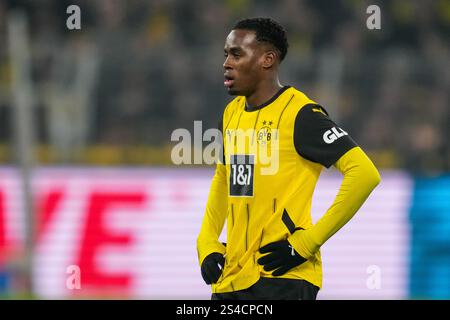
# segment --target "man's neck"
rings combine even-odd
[[[278,78],[277,78],[272,81],[266,83],[262,83],[258,89],[251,95],[246,97],[247,104],[252,107],[256,107],[263,104],[264,103],[269,100],[283,87],[280,83]]]

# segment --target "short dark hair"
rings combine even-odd
[[[256,40],[262,42],[267,42],[273,45],[279,51],[280,55],[280,62],[284,59],[287,53],[288,49],[288,43],[286,33],[284,28],[279,23],[274,20],[270,18],[249,18],[238,21],[233,28],[233,30],[237,29],[241,29],[255,31],[256,35]]]

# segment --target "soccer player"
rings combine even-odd
[[[333,122],[324,108],[293,87],[280,85],[278,69],[287,52],[288,44],[284,28],[270,18],[253,18],[237,22],[225,41],[224,84],[230,95],[237,96],[226,107],[219,125],[223,133],[223,155],[217,165],[210,189],[206,210],[197,242],[198,255],[202,277],[207,284],[212,284],[212,299],[316,299],[318,291],[322,284],[322,270],[320,247],[351,219],[375,187],[380,181],[379,173],[369,158],[348,134]],[[314,226],[310,212],[314,189],[322,168],[334,165],[343,175],[343,181],[334,202]],[[270,169],[260,155],[263,148],[273,162]],[[226,220],[227,236],[226,244],[218,241]],[[245,143],[238,143],[241,139],[239,132],[244,133]]]

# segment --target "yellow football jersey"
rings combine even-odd
[[[217,166],[210,192],[207,208],[197,243],[200,264],[211,252],[219,252],[225,255],[225,264],[221,277],[212,287],[214,293],[230,292],[248,288],[261,277],[272,277],[272,271],[266,271],[257,262],[262,255],[258,249],[272,242],[287,239],[298,230],[307,230],[312,227],[311,208],[313,193],[322,168],[331,166],[346,152],[357,146],[347,133],[332,122],[324,109],[301,92],[292,87],[283,87],[273,98],[263,105],[253,108],[247,106],[245,97],[236,97],[225,109],[221,123],[223,135],[223,160]],[[307,261],[283,274],[280,278],[303,279],[319,287],[322,287],[322,264],[319,249],[307,257]],[[227,235],[226,246],[217,241],[223,226],[227,220]]]

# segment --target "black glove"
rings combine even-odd
[[[212,283],[216,283],[222,273],[223,267],[224,267],[225,259],[221,253],[215,252],[208,255],[204,260],[201,266],[201,273],[204,280],[208,285]]]
[[[293,268],[303,263],[308,260],[298,254],[293,248],[287,240],[280,240],[282,241],[273,242],[259,249],[259,253],[270,253],[257,260],[260,265],[264,265],[264,270],[267,271],[276,270],[271,274],[274,276],[280,276],[284,274]]]

